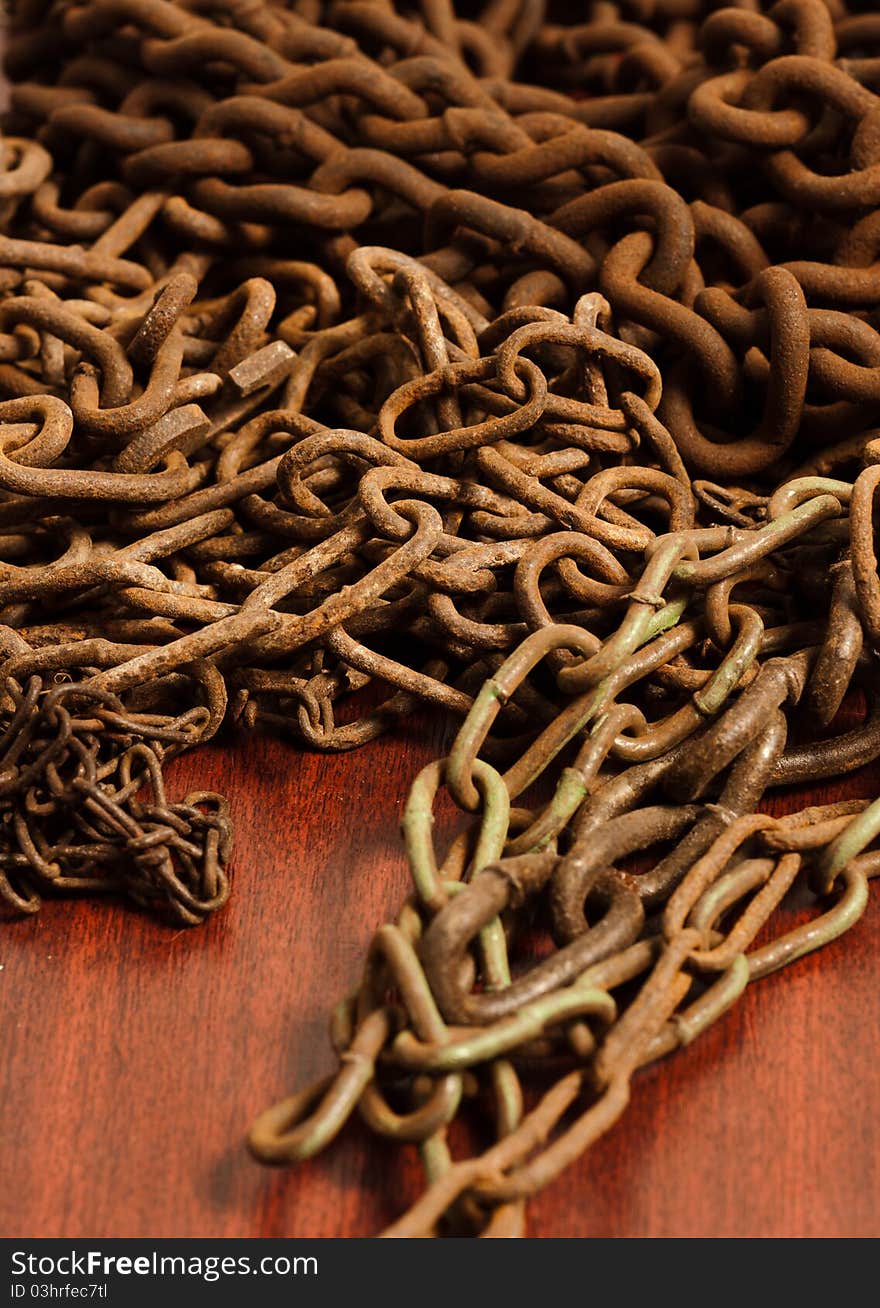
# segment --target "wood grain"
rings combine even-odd
[[[203,927],[181,932],[113,903],[52,902],[34,919],[0,925],[0,1101],[4,1105],[0,1163],[0,1236],[356,1236],[375,1233],[416,1194],[420,1176],[412,1156],[370,1139],[356,1122],[325,1156],[295,1169],[273,1171],[254,1164],[242,1145],[243,1132],[257,1110],[330,1067],[326,1012],[354,981],[372,929],[392,912],[406,890],[406,871],[398,833],[401,802],[417,769],[442,751],[437,727],[415,722],[390,739],[343,757],[318,756],[262,735],[199,751],[171,768],[171,794],[212,786],[229,794],[238,831],[234,893],[226,910]],[[529,1230],[533,1236],[869,1236],[878,1234],[880,1062],[876,1057],[880,957],[875,944],[880,912],[875,898],[861,922],[843,940],[753,987],[733,1011],[697,1043],[639,1076],[631,1107],[614,1130],[531,1206]],[[847,794],[876,795],[880,771],[875,765],[846,785]],[[802,793],[776,802],[787,808],[805,802]],[[843,790],[812,792],[818,803]]]

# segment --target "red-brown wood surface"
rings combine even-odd
[[[30,920],[0,924],[0,1097],[4,1135],[0,1155],[0,1234],[7,1236],[357,1236],[375,1233],[415,1195],[419,1171],[397,1147],[377,1142],[356,1122],[326,1155],[294,1169],[269,1170],[254,1163],[243,1147],[243,1132],[257,1110],[332,1066],[324,1021],[329,1007],[354,981],[372,929],[394,910],[407,886],[398,828],[402,799],[417,768],[441,751],[438,731],[418,724],[349,756],[324,758],[262,736],[199,751],[171,768],[172,793],[211,785],[229,794],[237,826],[234,893],[228,907],[206,926],[181,932],[118,904],[55,902]],[[753,986],[734,1010],[695,1044],[639,1076],[627,1115],[592,1151],[530,1206],[529,1233],[534,1236],[849,1236],[878,1235],[880,1062],[876,1056],[880,951],[875,947],[880,911],[875,898],[858,926],[834,945]],[[847,786],[847,793],[875,795],[880,776],[875,766]]]

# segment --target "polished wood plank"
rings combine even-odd
[[[415,1152],[373,1141],[356,1121],[324,1156],[294,1169],[269,1170],[250,1160],[241,1140],[256,1111],[331,1067],[326,1012],[356,979],[372,929],[394,912],[408,885],[398,826],[403,798],[416,770],[443,750],[440,727],[418,719],[391,738],[342,757],[314,755],[260,734],[203,749],[171,766],[171,794],[212,786],[229,794],[237,827],[234,894],[226,909],[203,927],[180,931],[120,904],[52,902],[34,919],[0,924],[0,1101],[3,1105],[3,1140],[0,1152],[0,1234],[7,1236],[353,1236],[376,1233],[419,1189]],[[880,1067],[876,1052],[880,957],[875,945],[880,913],[875,899],[861,922],[842,940],[753,987],[730,1014],[695,1044],[640,1075],[626,1116],[588,1155],[530,1205],[529,1234],[538,1236],[850,1236],[878,1234],[878,1103]],[[880,770],[874,766],[847,784],[848,794],[876,795]],[[804,791],[773,803],[777,809],[804,803]],[[817,803],[841,792],[828,786],[809,795]]]

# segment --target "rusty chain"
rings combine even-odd
[[[621,1116],[637,1069],[696,1038],[753,982],[835,938],[860,918],[879,861],[880,803],[848,799],[774,819],[763,810],[773,788],[843,776],[880,757],[880,585],[873,531],[880,464],[880,18],[837,0],[788,0],[721,9],[697,0],[597,0],[576,13],[540,0],[11,0],[6,58],[12,96],[0,139],[0,898],[15,912],[35,912],[47,894],[113,892],[193,925],[226,902],[231,829],[223,798],[200,792],[169,803],[162,762],[231,726],[285,731],[310,748],[340,752],[369,742],[424,705],[458,720],[449,752],[415,779],[403,819],[413,890],[397,918],[375,933],[360,984],[331,1020],[339,1072],[262,1113],[249,1136],[254,1153],[276,1164],[314,1155],[357,1110],[378,1135],[419,1146],[426,1192],[387,1235],[522,1235],[526,1201]],[[469,1158],[454,1158],[448,1128],[464,1116],[491,1140]],[[433,813],[444,792],[463,816],[445,854],[435,848]],[[814,897],[815,916],[792,924],[783,902],[796,884]]]

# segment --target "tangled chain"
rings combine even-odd
[[[6,62],[13,86],[0,149],[0,641],[2,685],[0,897],[31,912],[44,892],[116,888],[191,923],[225,902],[230,826],[219,796],[166,802],[161,759],[210,737],[226,721],[283,730],[313,748],[343,751],[371,740],[425,702],[461,721],[450,752],[415,780],[403,822],[414,891],[396,921],[375,934],[361,985],[332,1018],[339,1073],[262,1114],[250,1136],[257,1156],[278,1163],[315,1154],[356,1108],[378,1134],[419,1145],[428,1188],[389,1234],[521,1234],[525,1201],[621,1115],[637,1068],[696,1037],[754,981],[837,936],[861,916],[879,859],[880,805],[851,799],[777,819],[758,811],[770,788],[845,775],[880,756],[880,591],[873,535],[880,443],[880,17],[827,0],[716,8],[699,0],[594,0],[578,18],[542,0],[293,0],[14,0]],[[488,1112],[496,1142],[462,1162],[449,1152],[449,1124]],[[796,882],[816,897],[814,920],[756,940]],[[471,820],[440,858],[432,840],[432,811],[442,789]],[[528,1110],[520,1079],[552,1080]],[[546,921],[551,937],[535,962],[532,936]]]
[[[194,733],[202,736],[207,709],[193,709],[176,719],[127,712],[116,696],[73,683],[46,689],[39,677],[30,677],[24,692],[11,677],[7,689],[8,710],[0,714],[0,890],[9,906],[30,914],[40,907],[40,890],[75,892],[122,892],[144,907],[161,909],[181,924],[193,925],[224,904],[231,888],[226,870],[232,837],[227,805],[222,796],[207,792],[190,793],[181,803],[169,804],[164,792],[162,761],[190,745]],[[151,792],[149,803],[142,798],[145,787]]]

